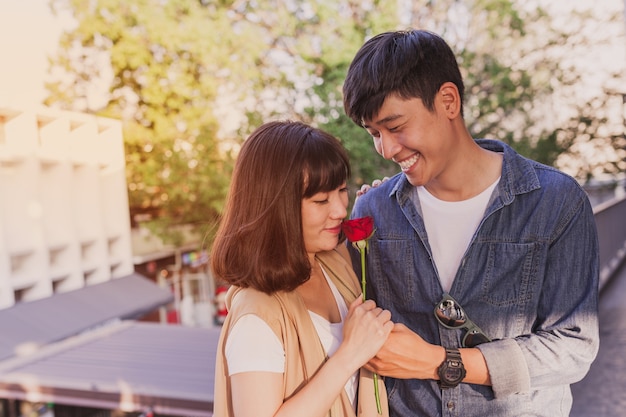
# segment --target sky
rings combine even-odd
[[[54,17],[50,11],[47,0],[0,0],[0,105],[20,108],[38,106],[45,97],[44,80],[47,69],[47,56],[53,54],[56,50],[59,35],[62,29],[63,21]]]

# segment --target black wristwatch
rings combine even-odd
[[[462,381],[466,374],[466,371],[463,364],[459,349],[455,348],[446,348],[446,358],[438,369],[438,374],[440,378],[439,384],[442,389],[455,387]]]

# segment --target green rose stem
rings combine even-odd
[[[366,299],[366,289],[365,266],[365,254],[367,246],[367,240],[359,240],[361,241],[354,242],[360,253],[361,265],[361,278],[362,298],[364,302]],[[382,414],[382,411],[380,401],[380,397],[378,383],[378,377],[377,373],[373,373],[374,388],[376,404],[378,414]]]

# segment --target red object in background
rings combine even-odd
[[[178,324],[180,323],[179,319],[179,315],[177,310],[173,309],[167,311],[167,323],[172,324]]]
[[[226,299],[226,294],[229,286],[221,285],[216,288],[215,297],[215,313],[214,322],[219,325],[223,324],[225,319],[227,315],[227,310],[225,301]]]

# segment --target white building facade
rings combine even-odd
[[[133,269],[122,127],[120,121],[81,113],[63,112],[47,108],[24,110],[0,107],[0,309],[8,308],[18,302],[35,300],[133,274]]]

